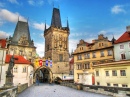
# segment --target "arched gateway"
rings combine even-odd
[[[50,68],[44,65],[45,66],[42,66],[36,69],[34,73],[34,81],[35,79],[36,74],[38,74],[40,78],[39,79],[41,83],[44,83],[49,82],[47,83],[52,83],[53,79],[53,74]]]

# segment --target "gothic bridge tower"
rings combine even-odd
[[[63,77],[68,75],[69,73],[69,37],[70,31],[68,21],[67,19],[66,27],[62,27],[61,19],[60,14],[60,10],[57,8],[53,8],[53,12],[52,16],[51,25],[47,30],[46,27],[46,23],[45,26],[44,34],[45,42],[45,58],[48,59],[52,60],[52,67],[49,68],[52,70],[53,74],[53,78],[59,77],[63,78]]]
[[[16,27],[14,31],[13,37],[9,37],[9,41],[8,48],[9,49],[8,54],[20,55],[25,57],[26,59],[31,61],[32,62],[35,57],[36,53],[36,46],[35,48],[33,40],[31,40],[29,28],[28,22],[20,21],[18,20]]]

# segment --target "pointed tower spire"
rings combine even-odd
[[[111,41],[112,41],[112,43],[113,45],[116,40],[114,37],[114,34],[113,37]]]
[[[68,16],[67,18],[67,27],[69,31],[69,27]]]
[[[51,26],[58,27],[62,27],[60,14],[60,10],[57,8],[53,8],[52,20],[51,21]]]

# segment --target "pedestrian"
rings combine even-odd
[[[36,74],[36,84],[39,85],[39,76],[40,75]]]

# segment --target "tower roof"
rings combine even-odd
[[[51,21],[51,26],[60,27],[62,27],[60,14],[60,10],[57,8],[53,8],[52,20]]]
[[[14,32],[13,36],[11,40],[11,44],[13,44],[17,45],[19,40],[20,40],[21,36],[25,36],[27,40],[29,43],[30,46],[31,41],[30,33],[29,29],[28,22],[18,21]]]

